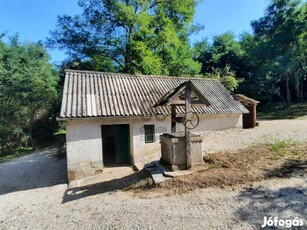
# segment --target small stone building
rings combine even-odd
[[[66,70],[61,111],[58,120],[65,122],[66,128],[67,163],[68,177],[69,181],[102,172],[105,167],[125,164],[133,165],[140,162],[147,162],[160,157],[160,150],[159,135],[171,131],[171,107],[153,107],[162,96],[188,79],[176,77],[170,77],[135,75],[84,71]],[[236,101],[225,87],[215,79],[191,78],[192,82],[211,104],[207,107],[196,107],[192,109],[200,116],[200,124],[192,131],[202,133],[208,131],[238,127],[242,127],[242,114],[249,112],[240,102]],[[183,124],[177,124],[177,131],[184,131]],[[177,108],[179,113],[183,112],[185,108]]]

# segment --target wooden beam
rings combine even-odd
[[[174,101],[170,103],[170,105],[185,106],[185,100],[174,100]],[[204,104],[199,100],[191,100],[191,105],[195,105],[204,106]]]
[[[175,105],[171,105],[171,132],[174,133],[176,132],[176,107]]]
[[[185,137],[186,153],[187,165],[187,169],[189,169],[192,167],[191,152],[191,148],[190,131],[185,125]],[[191,110],[191,89],[190,87],[186,87],[185,92],[185,114],[189,113]]]
[[[209,102],[201,92],[195,87],[191,81],[185,81],[177,87],[176,88],[171,90],[160,99],[154,106],[154,107],[159,106],[170,106],[171,104],[182,103],[180,99],[183,99],[183,104],[185,100],[185,90],[186,88],[190,88],[191,94],[191,98],[193,98],[196,103],[197,104],[201,104],[204,106],[209,106],[210,104]],[[193,91],[193,96],[192,94]]]

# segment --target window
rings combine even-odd
[[[151,143],[155,142],[155,126],[153,125],[144,125],[145,137],[145,143]]]

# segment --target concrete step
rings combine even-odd
[[[156,161],[152,162],[152,163],[161,170],[164,177],[170,177],[172,178],[185,175],[191,174],[191,173],[195,171],[191,170],[182,170],[172,171],[168,168],[160,163],[160,161]]]
[[[170,177],[166,177],[163,175],[163,171],[153,163],[148,163],[150,164],[146,164],[144,168],[150,173],[153,180],[156,186],[157,185],[160,183],[168,180],[172,178]]]

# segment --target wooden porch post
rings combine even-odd
[[[190,130],[185,125],[185,137],[186,153],[187,165],[187,169],[190,169],[192,165],[191,158],[191,147],[190,134]],[[189,85],[188,86],[185,90],[185,110],[186,116],[190,111],[191,113],[191,89]]]

